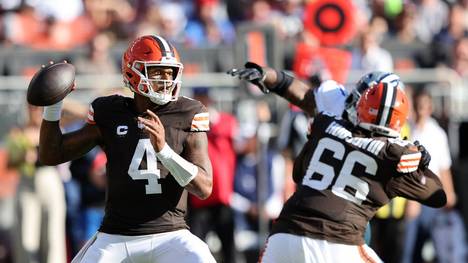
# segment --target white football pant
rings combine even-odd
[[[149,235],[132,236],[128,236],[109,234],[98,232],[90,239],[78,253],[72,261],[72,263],[108,263],[112,262],[133,263],[214,263],[216,262],[207,245],[200,239],[187,230],[180,230],[176,231]]]
[[[283,233],[277,233],[268,238],[263,254],[259,261],[263,263],[316,263],[358,263],[362,262],[371,263],[381,263],[382,261],[371,248],[366,245],[360,245],[362,246],[339,244],[323,240]]]

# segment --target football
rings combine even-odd
[[[74,89],[75,81],[75,67],[65,61],[56,63],[51,62],[47,65],[43,65],[34,75],[29,84],[27,92],[27,102],[36,106],[48,106],[56,103],[64,99],[66,95]]]

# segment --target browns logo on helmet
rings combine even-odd
[[[178,53],[174,46],[161,37],[156,35],[147,35],[138,38],[132,42],[123,55],[122,64],[122,72],[125,85],[134,92],[143,96],[148,97],[154,103],[161,105],[177,100],[180,89],[183,66]],[[174,71],[172,80],[167,80],[149,76],[147,71],[151,67],[159,67],[170,68]]]
[[[379,135],[390,137],[399,137],[402,126],[404,125],[407,119],[409,111],[409,103],[404,91],[403,92],[401,81],[392,83],[390,82],[381,82],[373,86],[366,90],[359,100],[357,106],[357,110],[358,126]]]

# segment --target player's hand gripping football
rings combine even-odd
[[[421,153],[421,157],[420,166],[422,168],[426,168],[428,167],[431,160],[431,156],[424,146],[420,144],[420,142],[419,141],[415,141],[414,144],[418,149]]]
[[[159,118],[155,113],[148,109],[146,112],[147,114],[147,118],[139,117],[138,116],[138,120],[145,126],[143,126],[145,131],[149,134],[150,138],[150,140],[156,152],[160,152],[163,148],[165,144],[165,130],[163,125]]]
[[[229,74],[234,77],[238,76],[237,77],[242,80],[245,80],[257,86],[262,92],[266,94],[270,92],[270,91],[266,86],[264,82],[266,75],[265,71],[263,70],[261,66],[255,63],[251,62],[247,62],[244,66],[246,68],[240,69],[234,68],[228,71],[227,74]]]

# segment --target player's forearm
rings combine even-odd
[[[315,102],[313,90],[305,83],[295,78],[294,78],[290,84],[285,88],[283,93],[278,94],[287,100],[291,103],[299,107],[304,111],[310,115],[313,115],[315,107]],[[267,88],[271,89],[275,87],[281,81],[278,77],[278,71],[271,68],[264,68],[266,73],[266,77],[264,82]]]
[[[302,109],[305,112],[311,116],[315,115],[314,114],[315,106],[315,100],[313,90],[308,87],[302,82],[296,79],[295,79],[288,90],[284,96],[288,101]]]
[[[204,150],[207,145],[207,141],[203,140],[197,140],[197,145],[199,151],[191,152],[189,156],[194,163],[198,168],[198,174],[185,188],[192,194],[203,200],[209,197],[212,193],[213,179],[211,162],[208,156],[207,148]]]
[[[204,170],[200,169],[197,175],[190,183],[185,186],[185,189],[202,200],[207,198],[211,195],[212,189],[212,179]]]
[[[207,147],[208,142],[205,136],[196,136],[199,138],[194,141],[192,136],[190,140],[191,142],[191,151],[187,151],[187,156],[193,164],[197,166],[197,174],[191,182],[185,186],[188,191],[196,196],[201,199],[206,199],[211,195],[213,182],[212,181],[212,169],[211,162],[208,156],[208,152]]]
[[[49,165],[55,165],[75,159],[83,155],[94,147],[97,144],[89,137],[93,134],[90,132],[84,132],[78,131],[66,134],[62,134],[58,121],[49,121],[43,120],[41,126],[39,148],[39,159],[42,164]]]
[[[206,199],[211,194],[212,188],[212,169],[210,160],[208,154],[208,140],[205,132],[195,132],[188,135],[186,141],[186,145],[183,156],[182,156],[177,153],[166,143],[162,150],[156,153],[158,160],[164,165],[179,184],[193,194],[202,199]]]
[[[206,199],[211,193],[212,185],[211,166],[208,159],[195,156],[198,154],[192,154],[190,159],[196,161],[198,165],[186,159],[178,154],[166,143],[162,150],[156,153],[157,157],[160,161],[169,171],[174,178],[179,184],[181,186],[187,189],[187,190],[201,199]]]
[[[55,165],[61,163],[62,157],[61,153],[62,137],[62,133],[60,129],[58,121],[49,121],[43,120],[41,126],[40,132],[39,151],[39,161],[46,165]]]
[[[39,158],[40,162],[46,165],[54,165],[59,164],[63,162],[62,145],[62,133],[60,129],[59,122],[61,116],[63,101],[59,101],[58,103],[44,107],[43,116],[43,120],[41,126],[40,132],[39,153]]]

